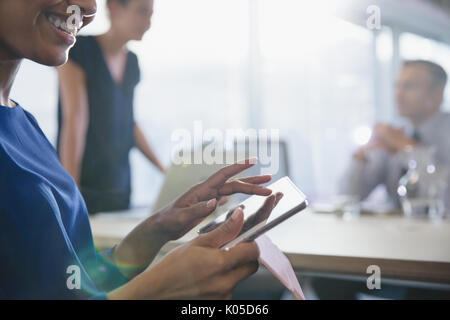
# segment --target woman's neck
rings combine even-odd
[[[0,48],[0,105],[9,107],[13,107],[17,106],[9,99],[10,92],[21,63],[22,59],[13,58],[2,49],[4,48]]]
[[[127,44],[129,40],[128,39],[124,39],[120,34],[120,33],[113,29],[111,29],[104,34],[103,34],[98,37],[100,44],[101,42],[102,48],[107,55],[114,56],[122,53],[127,50],[126,49],[126,44]]]

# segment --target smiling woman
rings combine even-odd
[[[108,298],[112,299],[215,298],[228,298],[236,284],[257,270],[258,249],[254,243],[241,244],[228,251],[218,249],[224,244],[234,239],[243,227],[243,212],[238,208],[224,224],[175,250],[152,268],[147,268],[163,245],[184,235],[214,211],[221,198],[236,193],[242,193],[269,196],[272,191],[259,185],[270,181],[270,175],[235,180],[231,178],[253,165],[249,161],[224,168],[202,183],[192,188],[165,208],[143,221],[113,249],[99,254],[95,249],[86,206],[82,196],[70,174],[60,164],[54,149],[44,135],[34,117],[8,97],[22,59],[29,59],[42,64],[59,65],[66,62],[69,50],[75,41],[76,30],[68,33],[63,20],[71,17],[66,13],[69,5],[80,6],[84,26],[90,21],[96,10],[96,3],[92,0],[0,0],[0,273],[0,299],[65,299]],[[264,214],[274,207],[265,205]],[[270,196],[267,203],[273,203],[275,196]]]
[[[71,16],[67,12],[67,6],[66,1],[54,0],[50,1],[40,0],[33,1],[19,0],[4,0],[0,2],[0,8],[2,13],[9,13],[3,15],[0,24],[0,36],[3,42],[9,50],[10,54],[17,57],[27,57],[33,60],[46,65],[59,65],[65,62],[67,58],[68,50],[75,42],[75,38],[73,34],[69,34],[54,26],[49,20],[51,16],[61,18],[66,20]],[[82,10],[83,18],[82,20],[84,27],[91,22],[96,12],[96,6],[95,1],[85,1],[70,1],[72,5],[78,5]]]

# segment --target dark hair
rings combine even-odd
[[[446,86],[448,77],[446,72],[443,67],[436,63],[430,61],[424,60],[408,60],[404,62],[403,66],[408,66],[421,65],[427,68],[433,79],[433,85],[435,85],[443,88]]]

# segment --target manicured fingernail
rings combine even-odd
[[[236,209],[233,213],[231,217],[232,221],[234,221],[238,220],[239,216],[243,213],[242,209],[238,208],[239,209]]]
[[[207,208],[214,208],[216,206],[217,202],[217,200],[216,199],[212,199],[208,201],[207,204]]]

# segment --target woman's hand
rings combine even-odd
[[[126,276],[133,277],[149,265],[160,249],[166,242],[180,238],[197,225],[217,208],[218,203],[223,197],[238,193],[266,196],[270,195],[273,191],[258,185],[271,181],[271,175],[260,176],[238,179],[230,179],[234,176],[254,165],[257,162],[251,159],[244,162],[231,165],[220,170],[205,181],[193,187],[168,206],[150,217],[135,228],[114,250],[114,262],[121,267]]]
[[[238,193],[253,195],[268,196],[273,192],[269,189],[258,185],[271,181],[271,176],[269,175],[237,179],[231,179],[232,177],[249,168],[255,164],[252,160],[248,160],[244,163],[231,165],[220,170],[205,181],[195,186],[189,190],[167,207],[156,213],[156,222],[160,231],[172,240],[176,240],[184,235],[197,225],[214,211],[223,197]]]
[[[191,242],[181,246],[174,250],[165,257],[155,266],[146,270],[125,285],[108,294],[108,299],[229,299],[235,286],[241,281],[257,271],[259,252],[257,245],[253,242],[240,244],[227,251],[218,249],[224,244],[234,239],[239,233],[243,226],[243,212],[239,207],[226,222],[211,232],[201,235]]]
[[[270,195],[271,196],[267,197],[263,205],[254,213],[245,220],[244,225],[240,233],[240,234],[244,233],[250,229],[257,225],[263,221],[268,219],[271,213],[283,196],[282,192],[278,192],[278,193]],[[201,229],[198,233],[204,233],[209,232],[220,226],[223,223],[217,223],[214,221],[209,224]],[[229,211],[226,218],[230,218],[232,214],[235,210],[239,208],[245,210],[244,204],[239,206]]]

